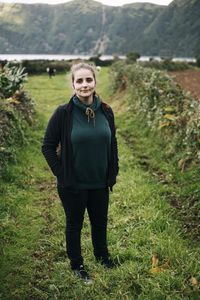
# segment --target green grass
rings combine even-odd
[[[2,220],[1,279],[0,298],[4,300],[18,300],[32,299],[36,300],[53,299],[65,300],[72,299],[150,299],[154,300],[165,299],[200,299],[198,287],[191,283],[191,277],[195,277],[200,282],[200,256],[199,245],[194,243],[183,235],[180,222],[175,217],[174,208],[170,206],[165,193],[165,185],[149,172],[142,167],[139,159],[146,153],[140,144],[141,138],[138,132],[132,135],[132,143],[126,140],[123,130],[130,133],[137,128],[131,128],[128,112],[122,113],[121,105],[117,105],[116,117],[119,130],[118,135],[119,144],[120,174],[110,200],[108,234],[109,248],[112,255],[122,263],[118,269],[106,270],[95,262],[92,252],[92,248],[88,216],[86,214],[82,236],[82,247],[86,265],[89,271],[94,278],[94,284],[90,286],[85,285],[74,277],[70,271],[69,264],[65,254],[65,245],[64,231],[65,225],[64,214],[56,192],[55,180],[51,174],[41,153],[40,146],[47,120],[57,106],[68,100],[71,94],[70,83],[67,82],[65,74],[58,75],[50,80],[46,75],[30,77],[26,88],[35,100],[37,111],[37,117],[33,128],[26,133],[29,137],[28,143],[18,154],[17,164],[9,166],[6,177],[1,185],[1,202]],[[98,76],[99,84],[98,92],[105,100],[112,98],[111,107],[122,98],[113,97],[109,86],[108,69],[103,68]],[[169,268],[154,275],[150,273],[152,255],[158,255],[160,265],[170,260]],[[161,164],[161,160],[158,155],[154,158],[155,164]],[[169,168],[165,161],[161,168]]]
[[[199,176],[200,168],[200,164],[194,161],[183,168],[179,165],[180,158],[182,154],[181,150],[177,146],[175,151],[172,147],[169,153],[166,150],[166,145],[162,135],[159,131],[155,132],[145,123],[144,117],[134,114],[126,105],[125,112],[118,114],[117,121],[119,129],[119,133],[124,139],[128,147],[132,149],[132,154],[135,158],[135,164],[147,172],[159,182],[161,183],[160,194],[164,196],[166,200],[176,208],[174,211],[175,217],[182,222],[181,227],[184,234],[194,242],[200,243],[200,227],[199,223],[200,217],[200,208],[199,204],[200,190],[200,180]],[[130,97],[134,97],[132,95],[128,95],[130,104]]]

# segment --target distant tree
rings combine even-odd
[[[171,62],[173,58],[174,57],[167,56],[169,57],[161,57],[161,60],[165,62]]]
[[[90,59],[88,59],[96,65],[101,65],[101,59],[100,58],[101,54],[98,54],[98,55],[90,57]]]
[[[197,67],[200,67],[200,55],[196,56],[196,63]]]
[[[113,61],[112,59],[110,60],[101,60],[101,54],[96,55],[98,56],[94,56],[90,57],[89,61],[93,62],[96,66],[107,66],[111,65]]]
[[[115,61],[115,62],[120,60],[119,56],[114,54],[113,57],[113,61]]]
[[[127,52],[126,58],[126,62],[129,63],[133,63],[137,61],[137,59],[141,58],[140,57],[140,54],[137,52],[129,52],[128,54]]]

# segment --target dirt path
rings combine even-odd
[[[181,87],[185,90],[190,92],[192,96],[200,101],[200,70],[187,70],[183,71],[169,72],[169,73]]]

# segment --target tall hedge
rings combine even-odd
[[[7,63],[5,66],[0,68],[0,177],[3,173],[3,171],[9,160],[15,162],[16,157],[16,153],[17,149],[23,145],[25,141],[25,131],[26,127],[31,125],[34,112],[34,104],[32,100],[23,89],[24,81],[25,83],[27,75],[22,67],[10,66]]]
[[[129,108],[142,116],[147,125],[154,131],[160,133],[163,139],[163,144],[166,148],[166,151],[174,153],[178,150],[182,159],[186,160],[191,159],[200,160],[200,103],[194,99],[187,93],[182,90],[165,72],[142,67],[136,63],[128,65],[120,61],[112,65],[112,69],[113,87],[115,91],[118,90],[128,89],[130,91]]]

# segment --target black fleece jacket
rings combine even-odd
[[[47,126],[43,142],[42,148],[42,152],[47,162],[53,173],[57,178],[58,185],[65,187],[70,187],[73,182],[73,158],[71,138],[72,124],[72,112],[74,105],[72,97],[69,102],[69,103],[59,106],[51,117]],[[107,119],[110,127],[111,133],[111,146],[109,167],[108,174],[108,179],[107,183],[112,191],[112,187],[116,182],[116,177],[118,173],[118,153],[117,142],[115,132],[116,134],[113,111],[110,106],[103,102],[101,102],[101,108]],[[58,156],[57,149],[60,144],[61,152]]]

